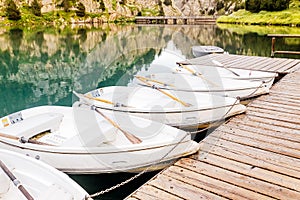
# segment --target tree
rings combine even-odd
[[[105,11],[105,5],[103,1],[104,0],[100,0],[99,4],[100,4],[99,8],[103,11]]]
[[[8,0],[7,2],[6,11],[6,15],[8,18],[8,19],[12,20],[16,20],[16,21],[21,19],[21,14],[13,0]]]
[[[62,1],[62,5],[63,7],[65,12],[69,12],[70,7],[70,3],[69,0],[64,0]]]
[[[85,15],[85,6],[80,2],[79,2],[76,8],[77,8],[76,13],[76,15],[80,17],[84,17]]]
[[[39,0],[33,0],[31,7],[32,11],[35,16],[41,16],[41,4],[37,1]]]

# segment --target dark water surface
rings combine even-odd
[[[267,33],[289,33],[300,34],[299,28],[283,27],[231,26],[223,25],[171,26],[126,26],[104,25],[96,28],[86,27],[72,27],[61,29],[42,28],[4,27],[0,28],[0,117],[4,116],[13,112],[40,105],[58,105],[71,106],[76,99],[72,96],[72,91],[85,92],[102,86],[121,85],[127,85],[136,73],[143,71],[154,65],[175,65],[175,62],[194,57],[190,48],[194,45],[213,45],[221,47],[231,54],[262,56],[270,57],[271,48],[271,38],[267,37]],[[71,177],[84,187],[90,194],[112,186],[130,178],[133,174],[123,173],[117,174],[93,175],[77,175]],[[101,196],[100,199],[122,199],[156,173],[148,173],[125,186]],[[283,50],[300,51],[300,41],[296,39],[278,39],[275,46]],[[289,56],[293,58],[299,58],[299,56]]]

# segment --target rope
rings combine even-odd
[[[243,99],[247,99],[252,97],[252,95],[256,93],[260,87],[261,89],[262,85],[263,87],[265,83],[263,80],[262,83],[257,87],[256,87],[254,91],[248,95],[244,97],[243,98]]]
[[[231,105],[227,112],[220,118],[221,119],[217,121],[221,121],[223,119],[225,119],[225,118],[229,112],[233,109],[234,105],[239,102],[239,100],[237,97],[233,105]],[[188,132],[191,134],[196,134],[201,133],[205,131],[206,131],[212,127],[209,126],[205,128],[200,130]],[[228,119],[226,120],[224,121],[226,122],[230,119]]]

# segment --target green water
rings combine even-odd
[[[76,99],[72,96],[72,91],[85,92],[102,86],[119,85],[127,85],[135,74],[150,67],[152,62],[163,62],[159,65],[174,65],[176,61],[180,61],[184,59],[193,57],[191,49],[192,45],[214,45],[222,47],[231,54],[236,54],[262,56],[270,57],[271,47],[271,39],[265,36],[269,33],[292,33],[300,34],[299,28],[283,27],[252,27],[204,25],[190,26],[126,26],[104,25],[98,28],[88,27],[69,27],[62,29],[42,28],[0,27],[0,113],[1,117],[13,112],[40,105],[58,105],[71,106]],[[129,178],[132,174],[121,173],[119,174],[76,176],[71,177],[84,187],[89,193],[93,193],[116,184]],[[156,173],[150,173],[117,190],[101,196],[101,199],[122,199]],[[300,41],[295,39],[278,39],[275,44],[282,50],[300,51]],[[289,56],[295,58],[300,56]]]

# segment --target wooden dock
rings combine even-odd
[[[142,16],[140,16],[135,17],[135,23],[138,24],[171,24],[175,25],[180,24],[187,24],[192,25],[190,24],[196,25],[194,24],[212,23],[216,23],[216,20],[217,18],[213,16]]]
[[[276,58],[272,58],[256,56],[248,56],[228,54],[212,54],[204,56],[184,61],[177,63],[184,64],[189,64],[210,65],[214,65],[213,60],[219,61],[221,63],[226,67],[255,70],[272,72],[276,72],[280,74],[285,74],[293,72],[300,68],[300,59]]]
[[[257,64],[262,69],[267,70],[273,70],[282,73],[294,72],[285,76],[272,87],[270,94],[259,97],[250,103],[246,113],[232,118],[212,132],[210,135],[200,142],[200,150],[197,155],[181,159],[173,165],[161,172],[129,196],[127,200],[148,199],[250,199],[256,200],[259,199],[300,199],[300,89],[299,85],[300,75],[300,71],[295,71],[299,66],[299,60],[289,60],[291,64],[287,64],[287,59],[281,59],[277,62],[283,67],[280,68],[276,65],[265,68]],[[238,62],[229,59],[223,59],[227,63],[231,63]],[[240,56],[229,56],[235,58],[240,58]],[[254,58],[248,58],[249,63]],[[217,54],[215,57],[221,59]]]

